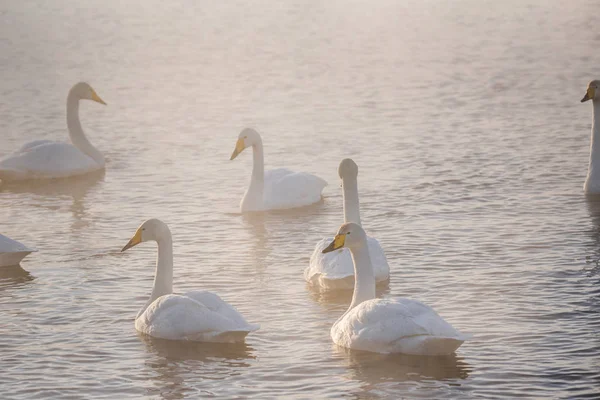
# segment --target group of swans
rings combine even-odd
[[[332,339],[337,345],[353,349],[384,353],[398,353],[422,355],[447,355],[452,353],[469,337],[457,331],[431,308],[417,301],[402,298],[386,299],[377,299],[375,293],[377,274],[384,280],[389,279],[389,267],[382,249],[376,239],[368,238],[360,225],[357,182],[358,168],[352,159],[343,159],[338,169],[344,188],[344,223],[334,238],[320,240],[315,250],[311,263],[304,275],[310,284],[322,285],[324,289],[346,287],[335,283],[339,280],[347,284],[350,277],[354,289],[352,301],[347,311],[335,322],[330,333]],[[138,331],[162,339],[206,341],[211,342],[234,342],[244,340],[247,334],[258,329],[258,325],[249,324],[238,311],[215,294],[204,291],[197,291],[179,295],[172,294],[173,258],[171,233],[166,224],[154,218],[142,223],[122,252],[144,241],[157,241],[158,253],[154,283],[151,295],[136,317],[135,326]],[[251,144],[244,143],[249,138],[260,145],[260,136],[254,131],[244,129],[232,157]],[[377,270],[373,269],[372,257],[380,263]],[[259,204],[253,200],[249,203],[242,200],[242,206]]]
[[[358,167],[351,159],[343,159],[338,169],[343,189],[344,221],[334,238],[327,238],[318,242],[304,274],[307,283],[325,289],[353,287],[352,301],[347,311],[333,324],[330,333],[333,342],[342,347],[381,353],[399,353],[423,355],[443,355],[453,353],[469,336],[460,333],[428,306],[418,301],[401,298],[377,299],[375,293],[376,283],[389,280],[389,266],[382,248],[376,239],[368,237],[361,226],[357,183]],[[135,326],[138,331],[162,339],[219,342],[242,342],[247,334],[258,329],[258,325],[248,323],[238,311],[215,294],[205,291],[195,291],[180,295],[173,294],[173,257],[171,233],[166,224],[156,219],[150,219],[142,224],[122,251],[146,241],[156,241],[159,247],[153,289],[149,299],[136,316]],[[0,161],[0,180],[13,180],[66,177],[85,173],[104,168],[104,157],[85,137],[78,116],[78,103],[80,99],[88,99],[105,104],[87,83],[78,83],[70,91],[67,100],[67,122],[72,145],[42,140],[28,143],[16,152]],[[243,197],[240,206],[241,212],[299,207],[318,202],[327,183],[319,177],[305,173],[295,173],[287,169],[277,169],[265,172],[262,139],[256,131],[248,128],[240,133],[230,160],[235,159],[246,147],[253,147],[253,168],[249,187]],[[591,81],[581,102],[592,100],[594,105],[589,171],[583,190],[589,193],[600,193],[600,149],[596,146],[600,139],[600,126],[595,123],[600,114],[600,81]],[[15,245],[10,239],[0,236],[0,246]],[[18,248],[19,255],[32,251],[23,246]]]

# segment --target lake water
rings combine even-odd
[[[0,270],[0,390],[3,399],[134,398],[172,399],[213,397],[220,398],[600,398],[600,202],[582,193],[589,154],[591,104],[579,104],[589,81],[600,78],[598,4],[594,1],[294,1],[57,1],[0,2],[0,157],[33,139],[66,140],[65,98],[75,82],[86,79],[109,106],[82,101],[81,120],[89,138],[107,157],[106,173],[80,179],[0,186],[0,226],[2,233],[40,250],[26,258],[20,267]],[[331,344],[329,328],[348,306],[350,294],[321,295],[307,288],[302,276],[316,241],[335,232],[342,221],[342,199],[336,165],[347,156],[358,163],[362,220],[367,232],[381,241],[391,267],[391,281],[380,295],[412,297],[430,305],[459,330],[475,335],[450,358],[391,356],[346,351]],[[147,243],[125,253],[119,253],[142,221],[155,216],[168,223],[174,235],[174,290],[208,289],[218,293],[262,329],[248,336],[244,346],[189,345],[151,340],[136,333],[133,319],[151,291],[156,248]],[[229,161],[238,134],[245,126],[253,126],[263,135],[266,167],[287,167],[316,174],[328,180],[323,203],[300,210],[240,216],[237,207],[250,178],[251,154]]]

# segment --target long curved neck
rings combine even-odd
[[[71,141],[75,147],[90,157],[99,164],[104,165],[104,158],[100,152],[92,145],[85,135],[82,128],[79,118],[79,99],[71,91],[67,98],[67,124]]]
[[[366,238],[361,245],[352,247],[350,250],[353,261],[355,273],[355,282],[353,296],[348,311],[365,301],[375,298],[376,294],[375,291],[376,283],[372,265],[368,249]]]
[[[359,206],[358,187],[356,177],[342,177],[343,195],[343,201],[344,223],[353,222],[361,226]]]
[[[248,193],[256,199],[260,199],[261,203],[263,201],[264,185],[264,160],[262,140],[258,142],[252,146],[253,156],[253,167],[250,184],[248,189]]]
[[[158,251],[155,276],[152,293],[149,302],[149,304],[161,296],[173,293],[172,283],[173,285],[173,260],[172,239],[170,235],[167,236],[158,240]]]
[[[592,99],[593,105],[592,134],[591,137],[590,153],[589,172],[590,178],[593,173],[598,178],[600,178],[600,100]]]

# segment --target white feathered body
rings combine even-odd
[[[104,168],[104,162],[98,162],[93,159],[71,144],[44,140],[38,140],[23,145],[20,149],[0,160],[0,180],[9,181],[36,179],[62,178],[84,174]]]
[[[344,314],[331,328],[331,335],[333,342],[340,346],[353,349],[382,353],[397,353],[423,355],[446,355],[452,353],[469,337],[460,333],[442,318],[430,307],[418,301],[402,298],[392,298],[388,299],[372,299],[361,303]]]
[[[164,339],[230,343],[243,341],[248,333],[259,329],[259,325],[249,324],[238,311],[215,294],[207,291],[194,291],[181,295],[171,294],[162,296],[151,303],[135,320],[135,326],[137,330],[151,336]]]
[[[319,202],[321,199],[321,192],[327,184],[325,180],[309,173],[299,172],[294,172],[286,168],[278,168],[264,172],[264,191],[262,197],[262,205],[254,198],[254,194],[250,193],[251,187],[246,192],[241,203],[241,211],[257,211],[283,209],[295,208],[305,206]]]
[[[0,234],[0,267],[17,265],[26,256],[32,252],[34,252],[37,250],[31,249],[19,242]]]
[[[344,248],[331,252],[323,254],[322,251],[335,239],[332,237],[323,239],[317,243],[311,256],[309,266],[305,269],[304,274],[305,280],[312,285],[324,290],[348,289],[350,290],[354,288],[354,266],[351,254],[348,248]],[[384,252],[378,240],[374,238],[368,237],[367,242],[369,253],[371,260],[376,283],[387,282],[389,279],[390,269]]]

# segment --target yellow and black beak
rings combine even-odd
[[[595,95],[595,88],[590,86],[587,90],[585,95],[582,99],[581,102],[583,102],[594,99]]]
[[[125,245],[121,251],[122,252],[132,247],[133,247],[142,242],[142,230],[143,229],[139,228],[129,242]]]
[[[323,250],[322,251],[323,254],[328,253],[341,248],[344,247],[346,234],[339,234],[337,235],[336,235],[332,243],[331,243]]]
[[[239,138],[237,141],[235,148],[230,158],[230,160],[232,160],[236,158],[245,148],[244,140],[243,138]]]
[[[92,100],[101,104],[106,105],[106,103],[98,96],[96,92],[92,89]]]

